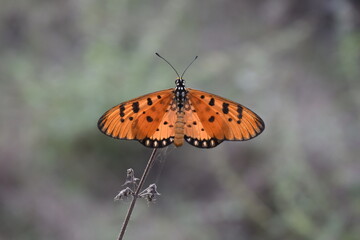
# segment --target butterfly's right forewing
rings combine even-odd
[[[105,134],[112,137],[120,139],[135,139],[141,141],[147,138],[151,138],[157,130],[168,109],[170,109],[173,96],[173,89],[169,89],[148,94],[120,104],[107,111],[98,121],[98,128]]]

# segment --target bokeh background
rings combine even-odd
[[[210,239],[285,239],[354,240],[360,237],[360,31],[360,2],[356,0],[272,0],[264,1],[242,0],[147,0],[49,0],[1,0],[0,12],[0,239],[116,239],[130,201],[114,202],[113,197],[121,190],[127,168],[134,168],[136,175],[140,176],[152,151],[133,141],[118,141],[101,134],[96,125],[99,117],[109,108],[121,102],[150,92],[173,87],[176,76],[171,68],[153,53],[159,52],[181,72],[196,54],[200,57],[186,73],[187,86],[217,94],[241,103],[257,112],[266,122],[266,129],[259,137],[247,142],[225,142],[213,149],[203,150],[186,145],[178,149],[172,146],[161,151],[145,185],[155,182],[161,195],[154,205],[138,201],[126,235],[126,239],[170,239],[177,240]]]

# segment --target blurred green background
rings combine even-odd
[[[120,141],[104,136],[97,128],[97,119],[109,108],[123,101],[154,91],[174,87],[175,74],[171,68],[153,53],[158,52],[165,57],[181,72],[196,54],[200,56],[186,74],[187,86],[217,94],[241,103],[258,113],[266,122],[266,129],[259,137],[247,142],[225,142],[213,149],[203,150],[187,145],[177,149],[172,146],[161,151],[146,184],[155,182],[161,195],[154,205],[138,201],[125,238],[132,239],[214,240],[219,239],[283,239],[356,240],[360,235],[360,39],[360,3],[356,0],[274,0],[262,1],[240,0],[202,0],[198,1],[176,0],[93,0],[89,1],[69,0],[1,0],[0,19],[0,239],[116,239],[130,201],[113,203],[113,197],[121,190],[127,168],[134,168],[136,175],[140,176],[152,151],[135,141]]]

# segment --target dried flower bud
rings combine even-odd
[[[134,194],[134,192],[128,187],[122,190],[115,196],[114,201],[126,199],[129,196]]]
[[[150,184],[149,187],[142,191],[139,195],[141,198],[145,198],[148,202],[151,202],[155,200],[156,195],[161,195],[158,191],[157,193],[157,188],[156,184]]]
[[[139,178],[136,178],[134,175],[134,170],[132,168],[128,168],[130,169],[127,169],[127,174],[125,184],[124,182],[123,186],[129,184],[135,184],[136,186],[136,181],[139,181]]]

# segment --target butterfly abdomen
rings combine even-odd
[[[185,113],[183,112],[177,112],[176,115],[177,116],[175,124],[175,130],[174,141],[174,145],[178,147],[183,145],[184,139],[184,130],[185,122],[184,117]]]

